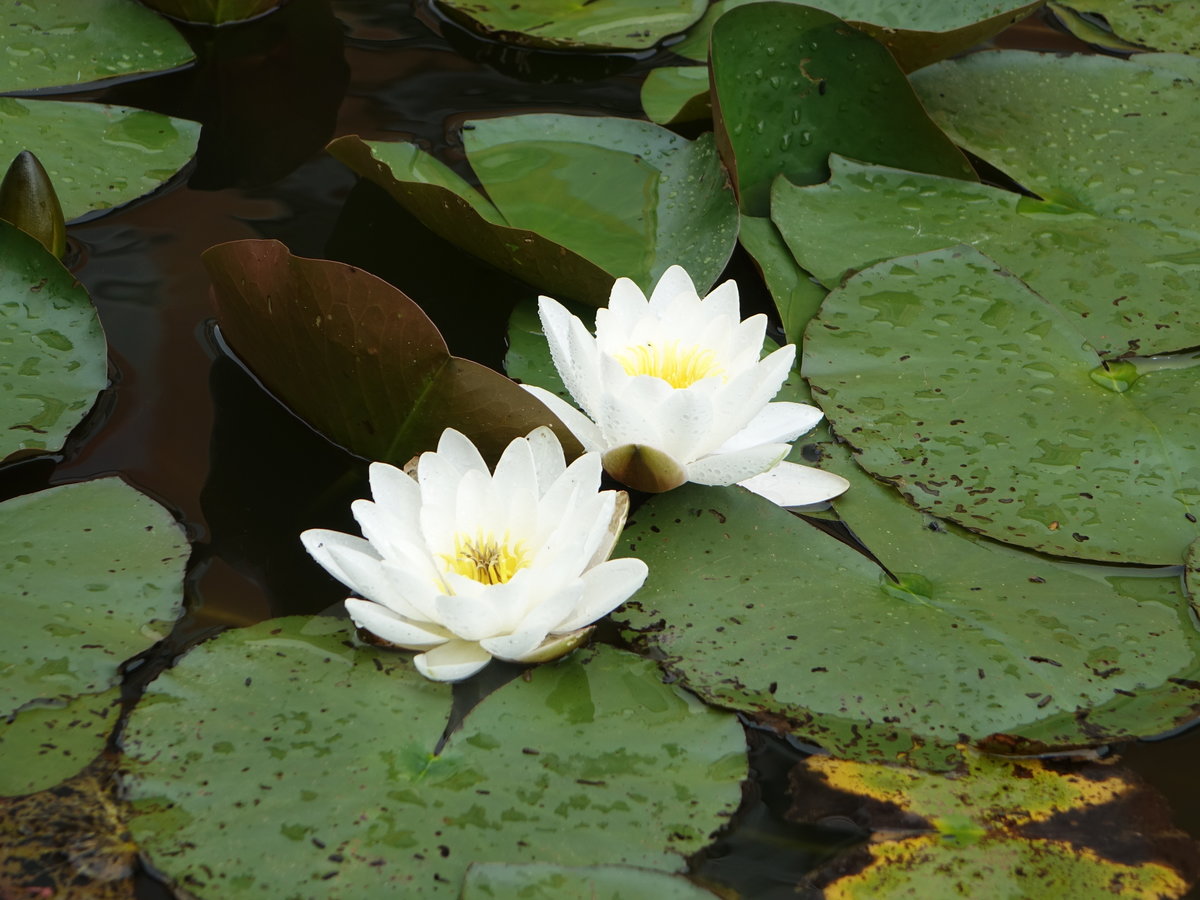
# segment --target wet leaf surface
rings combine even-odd
[[[934,119],[963,147],[993,164],[1035,194],[1061,206],[1111,218],[1152,222],[1195,240],[1200,234],[1200,134],[1188,124],[1200,117],[1200,60],[1172,54],[1142,54],[1127,61],[1100,56],[1063,56],[1004,50],[938,64],[913,75],[912,83]],[[1178,263],[1196,266],[1195,258],[1177,259]]]
[[[770,219],[745,215],[740,219],[739,240],[743,248],[750,254],[763,277],[774,301],[787,341],[800,345],[805,328],[827,294],[827,290],[814,280],[797,262],[777,227]],[[798,401],[811,403],[810,398]]]
[[[712,34],[712,72],[714,126],[722,156],[735,177],[741,210],[748,215],[767,216],[772,182],[779,174],[800,185],[821,182],[828,176],[827,158],[835,152],[861,160],[976,181],[976,177],[967,160],[926,114],[894,59],[882,45],[829,13],[807,7],[781,3],[759,3],[737,8],[718,19]]]
[[[577,0],[568,4],[558,0],[442,0],[440,5],[446,13],[489,37],[520,45],[565,50],[638,50],[650,48],[669,36],[683,31],[700,19],[707,4],[706,0]]]
[[[1200,508],[1200,397],[1195,366],[1155,369],[1147,363],[1104,366],[1074,322],[976,250],[966,247],[902,258],[867,268],[829,296],[807,332],[804,371],[837,433],[859,450],[858,461],[872,473],[895,484],[913,504],[992,537],[1059,555],[1106,561],[1178,566],[1199,529],[1195,520]]]
[[[0,721],[0,796],[16,796],[44,790],[76,774],[101,753],[118,720],[120,693],[119,687],[96,694],[84,694],[64,704],[27,707],[10,721]]]
[[[709,119],[711,115],[709,96],[709,72],[707,66],[665,66],[652,69],[647,75],[642,86],[641,99],[647,118],[659,124],[673,124]]]
[[[0,93],[82,84],[116,77],[172,69],[189,63],[194,57],[187,43],[170,24],[134,0],[56,0],[49,2],[8,3],[0,15]]]
[[[266,14],[287,0],[143,0],[147,6],[164,14],[185,22],[213,25],[220,25],[234,23],[254,18]]]
[[[68,221],[90,212],[122,205],[154,191],[174,176],[195,154],[200,130],[199,123],[126,107],[64,101],[34,100],[0,97],[0,165],[4,166],[23,149],[31,151],[40,159],[54,185]]]
[[[1150,355],[1200,345],[1200,320],[1192,312],[1200,281],[1194,243],[1150,222],[1134,222],[1074,211],[987,186],[858,163],[834,157],[830,182],[802,188],[778,181],[773,191],[772,214],[797,261],[833,289],[853,273],[881,260],[964,244],[974,245],[1061,309],[1095,348],[1105,355]]]
[[[680,877],[644,869],[620,866],[569,867],[544,864],[529,864],[477,863],[468,868],[460,900],[712,900],[715,895]]]
[[[721,826],[740,801],[740,781],[746,774],[745,740],[737,721],[662,683],[655,664],[607,647],[577,652],[563,661],[535,668],[483,699],[435,755],[450,707],[450,687],[419,677],[406,654],[355,645],[343,620],[295,617],[231,631],[197,648],[150,686],[131,717],[123,742],[132,766],[124,782],[135,808],[130,828],[155,865],[197,897],[291,897],[299,884],[319,885],[323,897],[361,897],[398,889],[406,896],[457,896],[463,873],[473,860],[569,865],[618,864],[674,871]],[[281,883],[274,875],[286,869],[293,876]]]
[[[1061,563],[963,534],[949,525],[932,530],[888,488],[874,483],[851,464],[825,464],[853,482],[836,509],[882,564],[740,488],[683,488],[651,499],[634,514],[621,542],[651,567],[647,585],[615,615],[641,646],[663,656],[665,667],[710,703],[747,711],[850,759],[898,761],[936,769],[957,765],[959,741],[1017,752],[1033,752],[1164,732],[1191,719],[1199,707],[1200,641],[1186,611],[1176,571],[1152,572]]]
[[[1071,0],[1065,3],[1052,3],[1051,7],[1064,7],[1068,10],[1093,16],[1102,16],[1117,38],[1145,48],[1194,55],[1200,54],[1200,7],[1192,0],[1156,0],[1154,4],[1130,3],[1120,0]]]
[[[1041,2],[996,2],[992,0],[954,0],[930,3],[919,0],[824,0],[800,4],[800,0],[780,0],[819,9],[839,17],[884,44],[907,72],[938,60],[948,58],[988,38],[1037,9]],[[758,0],[717,0],[683,41],[672,47],[674,53],[703,62],[708,58],[709,40],[715,22],[728,11]]]
[[[355,137],[339,138],[328,151],[359,174],[377,183],[437,234],[557,298],[603,306],[616,277],[631,277],[648,291],[670,264],[684,265],[702,291],[716,279],[728,260],[736,238],[737,214],[727,180],[710,137],[690,142],[657,125],[625,119],[546,114],[504,117],[473,121],[463,127],[468,159],[488,196],[481,193],[433,157],[409,144],[366,143]]]
[[[0,562],[8,624],[0,635],[0,715],[9,715],[33,701],[64,700],[83,693],[98,693],[118,683],[118,665],[156,642],[178,616],[182,605],[182,577],[189,550],[181,530],[168,511],[117,478],[102,478],[20,496],[0,504]]]
[[[1012,761],[970,753],[958,771],[942,775],[893,766],[811,757],[793,770],[792,787],[796,802],[788,817],[809,822],[836,815],[872,832],[871,842],[812,875],[807,881],[830,900],[917,898],[935,900],[973,895],[986,888],[987,896],[1179,898],[1185,894],[1200,872],[1200,856],[1187,836],[1172,826],[1165,801],[1124,771],[1100,764],[1067,768],[1032,760]]]
[[[420,308],[396,288],[362,270],[340,263],[292,256],[282,243],[271,241],[242,241],[212,247],[203,257],[213,279],[220,325],[232,348],[272,394],[330,440],[363,457],[403,465],[415,454],[434,447],[444,428],[453,426],[469,436],[493,460],[509,442],[543,424],[552,424],[569,453],[579,453],[577,442],[538,401],[510,380],[481,364],[450,355],[440,334]]]
[[[108,383],[107,348],[97,313],[85,288],[34,238],[0,220],[0,459],[61,448],[73,428],[81,422]]]

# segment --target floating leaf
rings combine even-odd
[[[810,757],[793,771],[793,789],[798,801],[788,817],[809,821],[832,815],[844,816],[874,832],[874,839],[851,856],[811,876],[826,897],[845,900],[914,897],[935,900],[963,897],[964,885],[985,886],[989,896],[1024,897],[1080,897],[1179,898],[1186,893],[1200,863],[1194,844],[1171,824],[1164,800],[1116,769],[1097,765],[1060,772],[1033,760],[1014,762],[969,753],[962,771],[946,776],[893,766],[842,761],[826,757]],[[1103,834],[1088,824],[1104,821]]]
[[[1050,3],[1051,7],[1061,19],[1063,13],[1085,14],[1091,16],[1102,16],[1118,39],[1123,39],[1117,48],[1122,50],[1152,48],[1158,50],[1195,55],[1200,54],[1200,8],[1194,0],[1158,0],[1153,4],[1131,3],[1126,0],[1070,0],[1064,3]],[[1072,28],[1072,32],[1088,40]]]
[[[836,507],[885,566],[743,489],[686,487],[651,499],[636,511],[621,540],[651,569],[645,587],[613,617],[627,623],[635,640],[659,654],[667,670],[707,701],[763,717],[842,756],[939,768],[954,767],[961,756],[955,744],[971,742],[1008,752],[1038,752],[1164,732],[1191,719],[1199,707],[1200,640],[1183,607],[1177,575],[1055,562],[1004,546],[973,539],[946,525],[933,531],[888,488],[843,465],[835,469],[853,483]]]
[[[292,256],[284,245],[275,241],[239,241],[211,247],[203,256],[213,280],[220,324],[233,349],[269,390],[289,408],[332,441],[365,458],[403,465],[415,454],[433,448],[445,427],[454,427],[468,435],[488,458],[495,459],[510,441],[545,423],[553,426],[570,454],[580,452],[576,441],[538,401],[507,378],[477,363],[450,355],[440,334],[418,306],[399,290],[368,273],[341,263]]]
[[[1200,118],[1200,60],[1174,55],[1144,54],[1128,61],[1099,56],[1042,54],[1008,50],[975,54],[958,61],[942,63],[914,74],[912,82],[934,119],[962,146],[990,162],[1042,198],[1064,207],[1108,217],[1151,222],[1180,231],[1195,241],[1200,235],[1200,134],[1190,124]],[[1188,257],[1175,262],[1195,266],[1195,258]]]
[[[555,115],[525,115],[475,121],[464,127],[467,156],[490,201],[431,156],[407,144],[366,143],[353,136],[332,142],[328,150],[353,170],[379,184],[436,233],[558,298],[605,305],[613,280],[625,275],[648,291],[670,265],[683,264],[702,291],[718,277],[729,258],[736,237],[737,213],[727,180],[709,136],[690,142],[657,125],[625,119]]]
[[[832,176],[826,184],[800,188],[778,180],[772,194],[772,215],[799,264],[813,272],[828,288],[836,287],[852,273],[881,260],[967,243],[976,246],[1060,308],[1094,347],[1104,354],[1157,354],[1200,344],[1200,320],[1193,311],[1199,284],[1195,244],[1149,222],[1133,222],[1071,210],[985,185],[873,166],[835,157],[831,159]]]
[[[665,66],[652,69],[643,82],[641,92],[641,103],[648,119],[659,124],[675,124],[710,118],[711,114],[709,98],[709,72],[706,66]]]
[[[650,870],[624,866],[602,866],[572,867],[544,864],[475,863],[466,871],[460,900],[713,900],[715,895],[680,877]]]
[[[0,96],[0,159],[10,160],[24,149],[36,154],[54,183],[65,217],[70,220],[91,212],[121,205],[153,191],[175,175],[194,156],[200,131],[197,123],[138,109],[89,103],[29,100]]]
[[[559,0],[523,0],[519,3],[502,0],[443,0],[438,6],[451,17],[491,38],[526,46],[565,50],[640,50],[652,47],[668,36],[684,31],[700,19],[707,5],[707,0],[579,0],[566,4]]]
[[[799,344],[808,321],[815,315],[827,292],[799,265],[773,222],[769,219],[745,215],[740,218],[739,242],[755,261],[773,298],[788,340]],[[797,401],[811,403],[810,398]]]
[[[77,774],[103,751],[120,713],[120,689],[113,688],[101,693],[82,695],[65,704],[26,708],[10,722],[0,722],[0,796],[17,796],[41,791]]]
[[[772,182],[780,173],[796,184],[825,181],[831,151],[867,161],[971,180],[977,178],[964,156],[928,117],[893,58],[882,45],[830,14],[808,7],[782,3],[758,3],[737,8],[718,19],[712,34],[712,76],[715,129],[723,158],[735,176],[741,208],[748,215],[767,216]]]
[[[197,648],[151,685],[130,719],[124,741],[132,765],[125,784],[135,808],[130,828],[154,865],[197,897],[291,897],[327,883],[341,896],[457,896],[463,873],[472,861],[546,862],[572,866],[612,862],[676,872],[737,807],[746,766],[744,738],[737,721],[662,683],[653,663],[603,646],[532,670],[484,699],[436,753],[450,708],[450,688],[419,677],[404,654],[354,645],[345,621],[296,617],[231,631]]]
[[[803,370],[838,435],[860,450],[858,461],[871,472],[896,485],[914,505],[992,537],[1049,553],[1098,560],[1170,565],[1182,563],[1186,546],[1200,534],[1200,401],[1195,368],[1139,368],[1127,361],[1105,366],[1072,321],[976,250],[961,248],[892,260],[869,268],[829,295],[807,333]]]
[[[166,510],[117,478],[103,478],[20,496],[0,504],[0,567],[9,599],[7,623],[0,637],[0,715],[6,716],[35,700],[62,700],[77,694],[102,692],[119,681],[117,665],[155,643],[181,610],[183,571],[189,549],[178,525]]]
[[[107,348],[97,313],[87,292],[38,240],[0,220],[0,452],[0,459],[19,454],[60,449],[72,429],[82,420],[107,382]]]
[[[1124,40],[1112,32],[1111,28],[1101,19],[1089,14],[1078,12],[1074,9],[1052,1],[1046,5],[1061,26],[1069,33],[1096,48],[1117,53],[1141,52],[1148,48]]]
[[[7,63],[0,67],[0,93],[57,86],[78,85],[112,78],[176,68],[194,59],[188,44],[170,24],[134,0],[55,0],[49,3],[11,2],[0,14],[0,58]]]
[[[220,25],[249,20],[265,14],[279,6],[285,0],[141,0],[149,7],[171,17],[185,22],[212,25]]]
[[[554,364],[549,351],[549,346],[540,322],[537,301],[527,300],[516,304],[510,318],[508,332],[508,352],[505,358],[505,371],[513,378],[520,382],[536,385],[557,394],[569,402],[574,402]],[[587,308],[569,307],[571,312],[594,329],[594,317]]]
[[[1027,2],[987,0],[967,0],[951,3],[930,3],[923,0],[821,0],[802,4],[836,15],[885,45],[906,72],[958,54],[987,39],[1036,10],[1042,2]],[[759,0],[716,0],[685,40],[670,48],[678,55],[701,61],[708,59],[709,40],[715,22],[728,11]],[[801,4],[801,0],[780,0],[784,2]]]

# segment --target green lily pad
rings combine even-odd
[[[976,175],[964,156],[928,117],[895,60],[882,45],[829,13],[804,6],[782,3],[756,3],[734,9],[717,19],[712,36],[712,72],[714,125],[722,155],[735,178],[742,212],[759,217],[768,215],[771,183],[781,173],[794,183],[819,183],[828,177],[827,158],[833,152],[872,162],[976,181]]]
[[[153,191],[174,176],[194,155],[199,138],[200,124],[139,109],[78,102],[31,100],[0,96],[0,158],[4,165],[24,149],[36,154],[53,182],[68,221],[90,212],[116,207]]]
[[[495,459],[510,441],[542,425],[552,425],[569,454],[582,452],[576,440],[542,404],[507,378],[475,362],[450,355],[440,333],[418,306],[398,289],[360,269],[336,262],[295,257],[278,241],[238,241],[211,247],[203,258],[213,280],[219,323],[232,348],[272,394],[331,441],[365,458],[403,465],[414,455],[435,446],[444,428],[453,427],[468,435],[488,458]]]
[[[788,817],[805,820],[843,814],[874,832],[874,840],[809,878],[827,896],[846,900],[917,897],[927,900],[962,898],[964,885],[986,885],[989,897],[1124,897],[1152,900],[1185,896],[1199,860],[1194,844],[1171,826],[1165,801],[1112,767],[1096,765],[1061,773],[1031,760],[1016,762],[970,754],[960,772],[945,776],[892,766],[811,757],[793,771],[793,788],[799,800]],[[1108,822],[1102,837],[1083,823]]]
[[[1140,368],[1127,361],[1103,365],[1073,321],[974,249],[965,247],[897,259],[866,269],[830,295],[808,329],[803,370],[838,435],[859,449],[858,461],[871,472],[897,486],[913,504],[988,536],[1053,554],[1105,561],[1179,565],[1188,544],[1200,534],[1200,401],[1196,368]]]
[[[1052,1],[1046,5],[1057,21],[1067,32],[1099,49],[1120,53],[1142,52],[1148,48],[1126,41],[1115,34],[1104,20],[1090,14],[1079,12],[1075,9]]]
[[[333,890],[338,896],[456,896],[466,867],[475,860],[568,865],[621,864],[671,871],[682,870],[685,856],[703,847],[737,806],[746,769],[745,740],[736,718],[708,708],[660,679],[654,663],[603,646],[534,669],[484,699],[438,749],[450,709],[450,687],[421,679],[404,654],[355,645],[344,621],[295,617],[231,631],[197,648],[153,683],[131,715],[123,740],[131,765],[124,784],[134,807],[130,829],[154,865],[197,897],[285,897]]]
[[[0,220],[0,459],[36,452],[58,450],[93,405],[99,392],[107,386],[107,348],[97,313],[86,291],[37,239]]]
[[[186,41],[170,24],[134,0],[55,0],[49,3],[11,2],[0,14],[0,93],[82,84],[126,76],[178,68],[195,58]]]
[[[680,877],[650,870],[624,866],[604,866],[572,867],[544,864],[475,863],[466,871],[460,900],[713,900],[715,895]]]
[[[1200,60],[1172,54],[1142,54],[1128,61],[1099,56],[1042,54],[1007,50],[972,55],[961,60],[936,64],[913,75],[912,82],[932,116],[960,145],[993,164],[1040,197],[1061,206],[1111,218],[1153,222],[1178,231],[1195,241],[1200,235],[1200,134],[1190,125],[1200,117]],[[1197,261],[1191,257],[1176,262],[1194,266]]]
[[[625,119],[555,115],[523,115],[470,122],[463,129],[467,156],[488,197],[473,188],[437,160],[408,144],[380,144],[349,137],[332,142],[329,152],[362,176],[376,182],[436,233],[491,263],[558,298],[604,306],[614,280],[625,275],[648,291],[671,264],[683,265],[703,292],[722,272],[736,240],[737,209],[710,135],[690,142],[654,124]]]
[[[24,710],[10,722],[0,722],[0,796],[19,796],[42,791],[77,774],[103,751],[120,714],[120,688],[112,688],[97,694],[83,694],[64,704],[31,707]]]
[[[641,90],[641,103],[648,119],[656,123],[666,125],[707,119],[711,117],[711,107],[709,99],[709,71],[707,66],[663,66],[651,70],[643,82]]]
[[[1193,0],[1158,0],[1153,4],[1131,3],[1126,0],[1071,0],[1065,3],[1050,3],[1057,15],[1064,11],[1103,17],[1115,36],[1123,42],[1125,50],[1151,48],[1163,51],[1195,55],[1200,54],[1200,6]]]
[[[654,46],[668,36],[684,31],[700,19],[707,5],[707,0],[576,0],[567,4],[559,0],[523,0],[517,4],[510,0],[443,0],[438,6],[451,17],[491,38],[525,46],[563,50],[643,50]]]
[[[813,272],[828,288],[836,287],[854,272],[879,261],[965,243],[978,247],[1069,315],[1074,326],[1104,355],[1158,354],[1200,344],[1200,320],[1193,311],[1199,283],[1195,245],[1150,222],[1133,222],[1072,210],[984,185],[874,166],[834,157],[831,162],[832,175],[828,183],[801,188],[777,180],[772,193],[772,215],[799,264]]]
[[[955,55],[989,38],[1035,11],[1042,3],[987,0],[958,0],[930,3],[923,0],[820,0],[801,4],[836,15],[885,45],[906,72]],[[760,0],[717,0],[683,41],[671,48],[676,54],[700,61],[707,61],[710,36],[717,20],[731,10]],[[802,0],[779,0],[800,5]]]
[[[653,498],[636,511],[621,540],[651,568],[645,587],[613,617],[627,624],[629,637],[658,654],[667,670],[707,701],[763,717],[844,757],[946,769],[961,762],[959,744],[971,743],[1002,752],[1041,752],[1163,733],[1189,720],[1199,708],[1200,638],[1188,617],[1176,573],[1061,563],[972,537],[944,524],[931,526],[889,490],[849,466],[822,464],[851,480],[851,487],[834,506],[882,564],[742,489],[685,487]]]
[[[549,346],[541,325],[537,302],[531,299],[519,302],[513,308],[507,333],[508,351],[505,357],[505,371],[517,381],[541,387],[554,393],[569,402],[574,402],[555,366],[549,351]],[[592,328],[595,320],[587,308],[569,307],[571,312]]]
[[[82,693],[98,693],[118,683],[118,665],[158,641],[181,611],[183,571],[189,548],[178,525],[166,510],[115,477],[50,488],[0,503],[0,547],[6,548],[0,566],[6,589],[4,597],[7,624],[0,638],[0,715],[8,716],[30,702],[63,700]]]
[[[762,275],[775,303],[785,334],[789,341],[799,345],[808,322],[816,313],[827,292],[797,262],[774,223],[769,219],[745,215],[740,219],[739,242],[751,256]]]

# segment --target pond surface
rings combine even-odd
[[[380,192],[321,151],[328,139],[353,133],[369,140],[415,139],[465,174],[459,128],[469,118],[516,112],[568,112],[640,117],[639,87],[646,73],[670,53],[615,56],[580,63],[577,59],[498,48],[407,2],[292,0],[283,10],[254,24],[212,34],[191,30],[202,60],[195,69],[86,94],[87,99],[133,105],[204,122],[199,157],[189,172],[157,194],[69,230],[77,274],[96,302],[110,345],[113,386],[55,464],[40,458],[0,470],[0,493],[5,497],[116,472],[178,514],[194,543],[186,617],[159,655],[163,661],[216,630],[284,615],[338,610],[346,589],[317,571],[296,537],[313,526],[355,531],[348,503],[366,494],[366,464],[336,449],[268,396],[228,353],[217,329],[201,252],[214,244],[246,238],[276,238],[298,255],[345,260],[387,278],[423,306],[445,334],[452,352],[498,368],[505,352],[504,327],[512,305],[537,293],[433,236]],[[787,775],[803,750],[764,732],[751,732],[753,780],[733,829],[697,863],[697,871],[750,897],[790,897],[797,877],[859,836],[833,822],[823,828],[787,822]],[[1164,741],[1114,748],[1124,762],[1168,797],[1178,826],[1200,839],[1200,787],[1193,773],[1200,733],[1190,732]],[[993,46],[1059,51],[1087,49],[1036,16],[995,38]],[[740,281],[748,308],[771,308],[749,259],[739,249],[727,273]],[[489,679],[494,685],[516,671],[502,666]]]

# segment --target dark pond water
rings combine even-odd
[[[108,102],[132,104],[204,122],[199,158],[181,179],[153,197],[69,231],[79,254],[77,273],[95,297],[110,344],[114,386],[56,464],[41,459],[0,469],[0,497],[116,472],[178,513],[195,543],[186,616],[160,661],[222,626],[249,624],[270,616],[321,611],[340,603],[345,589],[319,573],[296,540],[301,529],[317,526],[354,530],[348,502],[365,494],[365,464],[335,449],[280,407],[222,350],[199,254],[212,244],[245,238],[277,238],[298,254],[352,261],[390,280],[419,302],[442,328],[454,352],[497,367],[503,352],[503,323],[513,302],[537,292],[472,260],[432,235],[321,151],[327,140],[344,133],[389,140],[416,138],[453,165],[462,162],[459,128],[465,119],[504,112],[555,111],[640,117],[639,82],[660,57],[649,55],[580,60],[516,52],[480,42],[407,2],[362,0],[294,0],[283,10],[248,27],[190,34],[201,58],[197,68],[88,95]],[[779,739],[752,732],[754,779],[735,827],[697,866],[700,872],[751,897],[792,897],[796,878],[857,836],[829,827],[798,826],[785,821],[787,770],[801,753]],[[1194,776],[1200,731],[1167,740],[1118,749],[1125,762],[1168,796],[1179,827],[1200,838],[1200,790]],[[1079,43],[1037,18],[1007,31],[995,45],[1039,50],[1081,50]],[[753,304],[767,309],[770,298],[752,295],[752,267],[739,255],[730,266]],[[143,883],[144,896],[166,896],[162,889]]]

